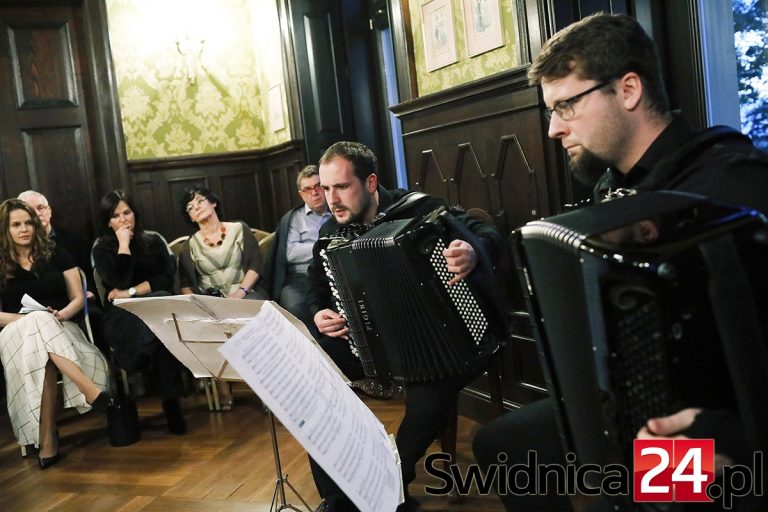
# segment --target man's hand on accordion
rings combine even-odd
[[[344,339],[348,339],[349,328],[348,328],[346,319],[337,312],[330,309],[324,309],[317,312],[314,317],[314,321],[320,333],[332,337],[339,337]]]
[[[447,248],[443,250],[443,256],[445,257],[447,265],[447,270],[456,274],[448,283],[449,286],[456,284],[470,274],[477,264],[477,256],[475,250],[468,242],[456,239],[451,242]]]
[[[692,426],[696,418],[702,411],[702,409],[696,408],[687,408],[665,417],[653,418],[649,420],[646,425],[642,427],[636,435],[637,439],[690,439],[681,433]],[[720,474],[724,465],[733,465],[734,461],[727,454],[715,453],[715,467],[716,473]]]

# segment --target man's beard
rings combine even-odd
[[[606,162],[596,155],[588,150],[583,149],[578,158],[569,159],[568,166],[574,177],[582,184],[589,187],[594,187],[600,178],[606,171],[609,166]]]
[[[372,196],[365,196],[361,200],[358,212],[353,215],[351,215],[345,222],[338,222],[343,225],[360,224],[365,224],[365,217],[367,214],[372,200]],[[347,209],[348,213],[351,210]]]

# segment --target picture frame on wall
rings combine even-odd
[[[454,24],[450,0],[431,0],[421,5],[423,35],[425,52],[426,69],[430,72],[458,61],[455,41]]]
[[[473,57],[502,46],[504,41],[501,13],[500,0],[463,0],[463,7],[465,22],[467,49],[469,57]]]
[[[285,124],[283,110],[282,89],[281,84],[272,85],[268,90],[269,125],[272,131],[275,132],[285,129]]]

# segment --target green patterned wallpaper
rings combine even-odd
[[[253,0],[107,0],[109,30],[128,159],[132,160],[250,150],[270,147],[290,140],[283,76],[278,16],[275,1]],[[177,50],[176,41],[185,39],[186,34],[194,41],[205,40],[202,53],[191,59],[193,71],[198,60],[195,83],[189,83],[185,58]],[[279,113],[269,111],[279,105]],[[197,51],[188,51],[188,55],[197,55]]]
[[[499,0],[501,11],[501,21],[503,28],[504,45],[500,47],[470,58],[467,51],[463,2],[468,0],[450,0],[452,9],[457,57],[457,62],[431,72],[427,71],[423,36],[422,15],[422,6],[431,0],[417,0],[409,2],[418,90],[420,96],[433,93],[521,65],[517,30],[518,24],[515,0]]]

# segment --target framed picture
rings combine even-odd
[[[432,0],[421,5],[423,34],[425,49],[425,56],[427,71],[433,71],[457,61],[453,18],[450,0]]]
[[[280,84],[276,84],[268,89],[269,126],[274,133],[285,128],[282,97],[282,89]]]
[[[463,0],[468,55],[472,57],[504,45],[499,0]]]

